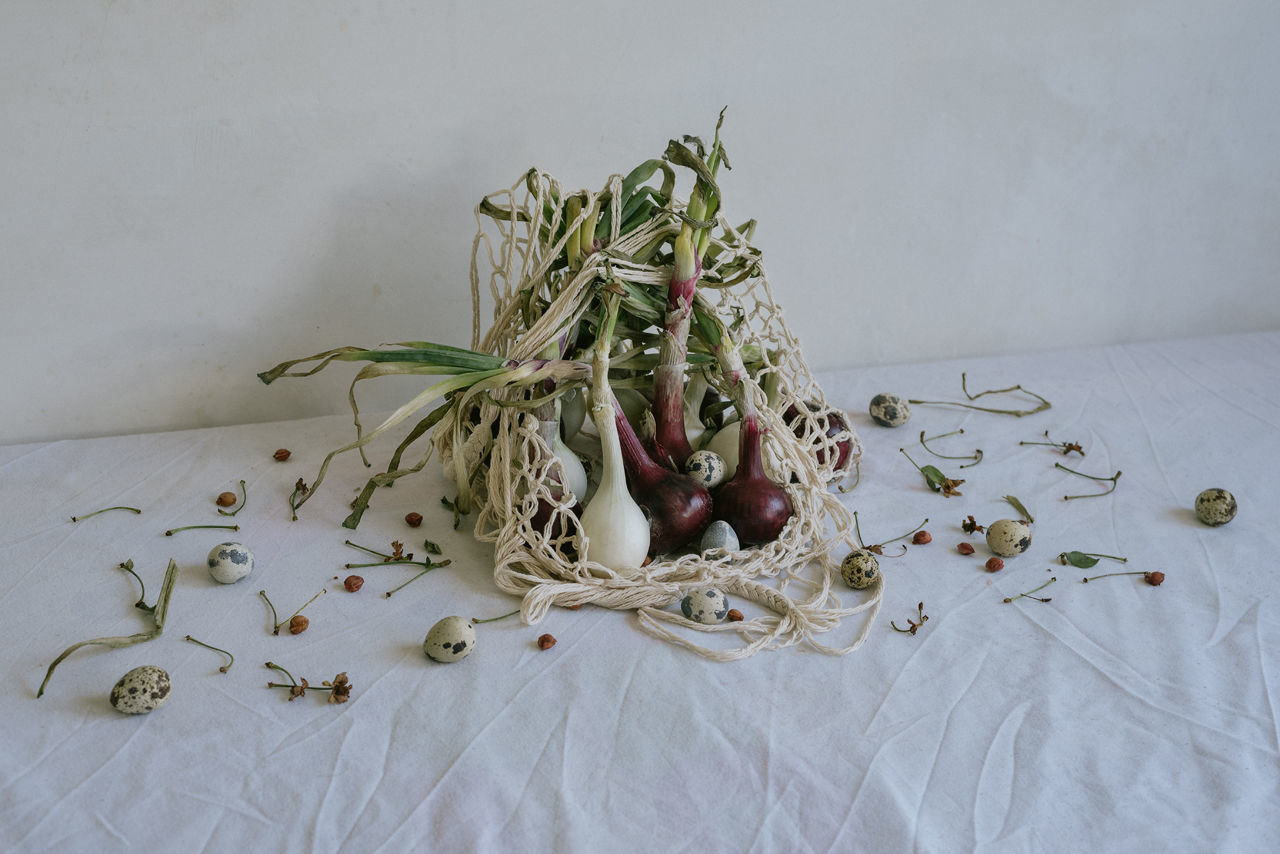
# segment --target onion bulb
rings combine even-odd
[[[725,478],[732,478],[738,469],[741,421],[734,421],[717,431],[704,448],[717,454],[725,461]]]
[[[720,487],[715,494],[714,519],[727,522],[738,535],[742,545],[753,545],[775,541],[794,512],[789,496],[783,489],[768,479],[763,469],[760,445],[760,430],[755,412],[751,412],[742,419],[739,454],[739,463],[735,476]]]

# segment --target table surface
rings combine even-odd
[[[439,498],[450,493],[437,465],[380,493],[357,532],[339,526],[367,473],[354,454],[343,455],[295,523],[286,504],[296,478],[312,479],[323,452],[350,440],[349,417],[0,447],[0,561],[7,591],[0,652],[10,688],[0,695],[6,742],[0,768],[0,850],[402,850],[429,841],[445,850],[878,851],[1280,850],[1280,628],[1275,591],[1280,529],[1266,520],[1280,502],[1280,332],[829,372],[820,377],[830,401],[849,410],[865,447],[858,486],[842,496],[869,543],[901,535],[927,517],[933,541],[884,560],[884,605],[865,646],[840,658],[792,647],[720,664],[642,632],[633,612],[556,608],[536,627],[511,618],[481,625],[475,653],[458,664],[435,664],[421,653],[426,630],[442,616],[498,617],[519,605],[492,585],[492,548],[455,529]],[[882,390],[927,400],[959,400],[962,371],[971,391],[1021,384],[1051,400],[1052,409],[1024,418],[918,404],[905,428],[876,427],[865,403]],[[150,618],[134,608],[138,584],[117,566],[131,558],[153,602],[170,558],[181,568],[163,636],[122,649],[84,648],[61,663],[40,700],[35,693],[53,657],[77,640],[147,631]],[[414,568],[369,567],[360,593],[343,591],[344,563],[361,560],[345,539],[380,550],[400,539],[414,552],[430,537],[454,563],[386,597]],[[960,523],[1017,516],[1003,498],[1012,493],[1036,516],[1032,548],[996,574],[984,570],[988,549]],[[118,677],[143,663],[164,666],[175,686],[165,707],[147,716],[122,716],[106,700]],[[355,688],[345,705],[267,687],[269,659],[316,684],[345,670]],[[257,553],[254,575],[236,585],[216,585],[201,566],[210,547],[234,537]],[[1235,493],[1240,516],[1220,529],[1200,524],[1191,509],[1197,492],[1218,485]],[[272,636],[260,589],[288,614],[323,588],[305,634]],[[898,448],[964,482],[955,498],[932,493]],[[246,508],[232,521],[215,515],[212,498],[246,480]],[[1057,468],[1055,462],[1098,477],[1124,472],[1111,495],[1064,502],[1065,493],[1103,492],[1108,486]],[[1084,571],[1058,562],[1070,550],[1128,557]],[[928,445],[942,455],[985,451],[980,465],[932,457],[918,439],[964,429]],[[1161,587],[1130,574],[1081,584],[1086,573],[1162,570]],[[1086,456],[1026,444],[1048,432],[1054,441],[1080,442]],[[174,526],[231,522],[241,530],[162,533]],[[112,511],[72,524],[69,517],[112,505],[134,505],[142,514]],[[220,655],[184,641],[188,634],[236,655],[227,674]],[[929,618],[915,635],[896,631],[921,604]],[[1028,399],[1002,394],[978,402],[1019,407]],[[1041,597],[1003,601],[1054,578]],[[416,531],[402,521],[414,509],[426,518]],[[547,631],[559,642],[543,652],[535,639]],[[288,463],[271,459],[277,447],[293,449]]]

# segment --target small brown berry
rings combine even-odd
[[[957,545],[958,552],[965,555],[972,555],[975,551],[974,546],[971,544],[966,542],[962,542]]]
[[[1144,579],[1150,586],[1159,586],[1165,579],[1165,574],[1160,571],[1144,572]]]
[[[289,459],[291,455],[290,450],[283,448],[274,451],[273,457],[275,460],[283,462]]]
[[[555,637],[549,633],[544,633],[537,638],[537,645],[540,650],[547,650],[554,646],[557,642]]]
[[[419,513],[415,512],[410,512],[405,517],[405,522],[411,527],[415,528],[420,526],[423,520],[423,516]]]
[[[931,535],[927,530],[922,530],[915,533],[912,542],[916,545],[922,545],[930,543],[933,540]]]
[[[998,557],[992,557],[984,564],[988,572],[996,572],[1002,570],[1004,567],[1004,561]]]
[[[215,502],[219,507],[231,507],[236,503],[237,499],[236,495],[231,492],[224,492],[219,494]]]
[[[352,574],[348,576],[343,583],[345,589],[349,592],[356,592],[361,589],[364,584],[364,580],[361,576]]]
[[[734,622],[742,621],[745,618],[741,611],[735,608],[731,608],[727,613],[726,616],[729,621]]]
[[[292,617],[289,622],[289,630],[291,634],[299,634],[305,631],[309,626],[309,620],[306,616],[298,614]]]

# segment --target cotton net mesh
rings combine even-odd
[[[590,552],[568,498],[556,498],[548,487],[548,468],[558,465],[529,410],[511,405],[519,392],[504,389],[473,397],[475,416],[459,430],[438,429],[434,438],[447,474],[471,489],[477,539],[494,544],[496,586],[522,597],[521,618],[529,624],[540,622],[552,606],[596,605],[636,611],[641,629],[715,660],[733,660],[759,651],[798,644],[828,654],[846,654],[863,645],[881,605],[882,581],[865,591],[851,591],[840,582],[839,561],[856,545],[850,513],[827,487],[856,465],[862,447],[851,427],[827,436],[826,401],[772,295],[757,249],[721,215],[721,236],[712,239],[698,293],[731,324],[737,341],[763,366],[746,382],[759,411],[765,472],[788,491],[795,513],[775,542],[734,552],[661,556],[635,572],[620,573],[578,556]],[[637,264],[630,258],[672,226],[660,217],[622,237],[618,233],[621,178],[614,175],[600,192],[583,191],[585,212],[597,201],[609,211],[612,233],[572,277],[553,277],[553,262],[564,250],[565,238],[587,215],[561,229],[562,188],[552,177],[534,169],[513,186],[489,195],[478,212],[470,275],[474,310],[472,348],[517,360],[535,358],[559,332],[587,311],[592,284],[604,276],[665,295],[672,267]],[[673,606],[691,589],[709,585],[757,605],[747,619],[707,626],[688,621]],[[859,626],[833,645],[818,638],[858,614]],[[735,259],[752,261],[749,272],[726,280],[722,273]],[[838,441],[853,442],[847,464],[837,472]],[[772,373],[777,391],[771,406],[761,386]],[[697,632],[725,635],[698,640]],[[543,211],[554,211],[547,226]],[[481,330],[487,312],[491,325]]]

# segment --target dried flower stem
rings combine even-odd
[[[393,559],[391,555],[384,553],[375,550],[355,543],[349,540],[345,540],[343,544],[357,549],[366,553],[383,559],[384,561]]]
[[[846,487],[844,481],[837,486],[838,491],[844,494],[852,492],[860,484],[860,461],[854,463],[854,480],[852,484]]]
[[[472,618],[471,621],[474,624],[486,623],[499,621],[519,614],[521,609],[517,608],[517,609],[503,615],[495,617],[481,619],[479,618]]]
[[[178,532],[199,529],[217,529],[239,531],[240,529],[238,525],[191,525],[169,529],[164,532],[165,536],[171,536]]]
[[[976,406],[970,403],[947,401],[934,401],[910,399],[909,404],[942,405],[956,406],[973,410],[997,414],[1003,414],[1021,417],[1034,414],[1051,408],[1051,403],[1045,398],[1018,385],[1002,389],[991,389],[974,394],[968,393],[966,373],[962,373],[962,390],[970,402],[990,394],[999,394],[1019,392],[1030,396],[1041,402],[1035,408],[1024,410],[1001,409]]]
[[[884,541],[880,543],[868,546],[864,542],[861,535],[858,516],[858,512],[854,510],[855,535],[860,546],[865,549],[881,556],[896,557],[901,555],[884,555],[882,550],[883,546],[910,536],[924,527],[930,521],[927,517],[916,527],[904,534],[889,540]],[[906,546],[904,544],[902,555],[907,551]]]
[[[290,690],[289,702],[304,695],[308,689],[330,691],[329,703],[344,703],[349,699],[352,688],[345,671],[337,674],[332,681],[325,680],[318,686],[312,686],[304,677],[299,683],[288,670],[281,666],[272,662],[266,662],[265,666],[282,673],[290,679],[290,684],[283,683],[267,682],[267,688],[286,688]]]
[[[393,593],[397,592],[420,578],[434,569],[450,565],[452,561],[448,559],[437,563],[430,563],[421,571],[408,580],[389,591],[385,595],[388,599]]]
[[[140,586],[140,593],[139,598],[135,605],[136,608],[150,612],[154,610],[154,606],[147,606],[145,602],[145,584],[141,578],[133,569],[133,560],[129,559],[124,562],[119,564],[118,568],[128,573],[133,576]]]
[[[1050,439],[1049,431],[1045,430],[1043,436],[1050,441],[1020,441],[1019,445],[1026,446],[1030,445],[1037,446],[1046,446],[1058,448],[1065,456],[1074,451],[1078,453],[1083,457],[1085,453],[1080,443],[1076,442],[1055,442]]]
[[[1056,462],[1055,467],[1076,475],[1090,479],[1099,482],[1110,482],[1112,487],[1101,493],[1097,493],[1074,495],[1065,495],[1064,500],[1093,497],[1099,497],[1107,495],[1115,490],[1122,472],[1118,470],[1113,476],[1107,477],[1102,477],[1086,474],[1075,470]]]
[[[298,685],[297,681],[287,669],[279,665],[269,661],[264,666],[283,673],[290,679],[290,685],[276,685],[272,683],[268,683],[268,687],[289,687]]]
[[[1047,597],[1037,597],[1033,595],[1051,584],[1056,582],[1056,577],[1051,577],[1047,582],[1034,589],[1017,595],[1012,597],[1007,597],[1003,599],[1003,603],[1010,603],[1018,599],[1026,597],[1045,603],[1051,602],[1051,598]]]
[[[243,479],[239,481],[239,486],[241,494],[241,498],[238,506],[233,511],[229,511],[219,508],[218,513],[223,516],[234,517],[243,509],[247,500],[246,483]]]
[[[927,442],[956,435],[963,435],[965,431],[961,428],[954,431],[927,438],[923,429],[920,433],[919,442],[926,451],[939,458],[953,460],[972,460],[972,462],[958,467],[963,468],[975,466],[983,460],[983,453],[981,449],[975,449],[974,454],[953,456],[941,454],[928,447]]]
[[[1141,571],[1123,571],[1119,572],[1108,573],[1090,577],[1086,577],[1082,579],[1082,583],[1086,583],[1103,578],[1109,577],[1129,575],[1142,575],[1145,577],[1151,575],[1151,572]]]
[[[258,593],[271,610],[273,626],[274,626],[273,634],[278,635],[278,630],[281,623],[278,618],[276,609],[264,590],[260,590]],[[266,666],[272,666],[270,662]]]
[[[313,602],[322,595],[327,594],[327,588],[323,588],[320,592],[316,594],[285,620],[276,622],[273,631],[273,635],[278,635],[280,627],[287,624]],[[260,595],[266,600],[265,591],[260,591]],[[273,618],[275,615],[275,609],[272,605]],[[267,599],[268,604],[271,604],[269,599]]]
[[[220,667],[218,672],[227,673],[234,662],[234,655],[228,651],[203,642],[195,638],[190,635],[186,635],[184,639],[210,650],[221,653],[227,656],[229,660],[227,664]]]
[[[923,613],[923,602],[918,603],[918,620],[907,619],[908,628],[899,628],[893,620],[889,625],[896,631],[914,636],[922,625],[930,618]]]
[[[141,510],[137,508],[125,506],[114,506],[101,509],[84,515],[71,517],[72,522],[78,522],[90,518],[99,514],[114,510],[125,510],[137,514],[141,514]]]
[[[297,521],[297,510],[305,500],[311,490],[309,488],[302,478],[299,478],[289,498],[289,504],[292,513],[291,517],[292,521]]]

